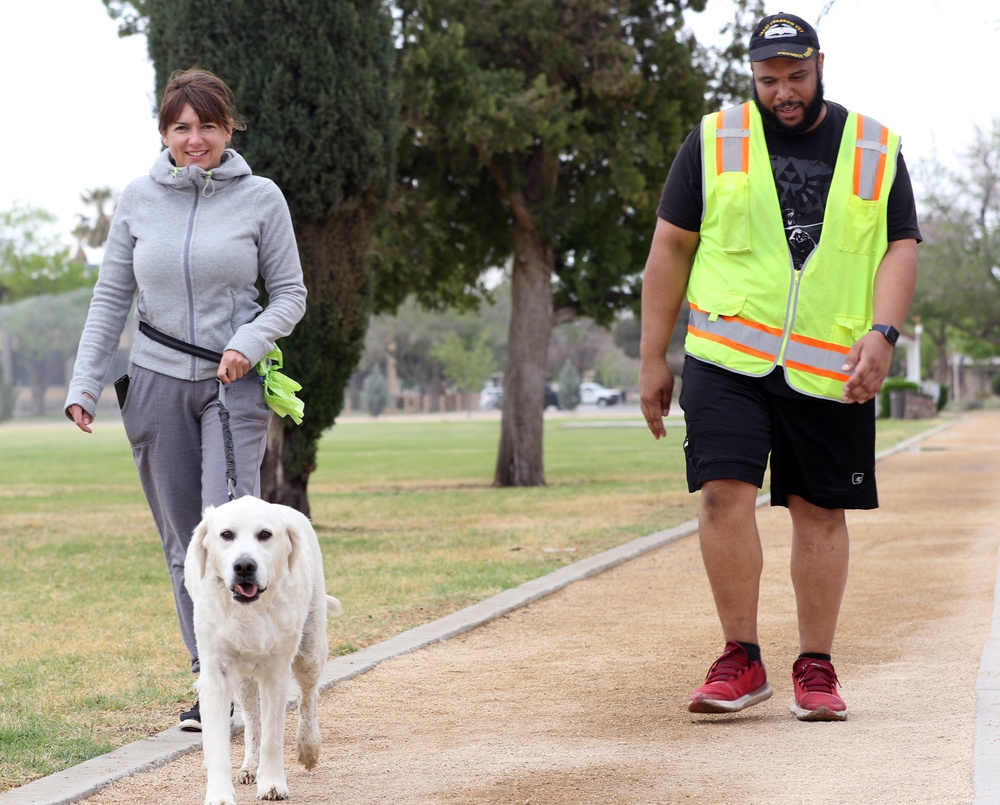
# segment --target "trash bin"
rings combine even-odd
[[[903,390],[894,390],[889,392],[890,404],[890,414],[891,418],[900,419],[905,419],[906,397],[906,392]]]

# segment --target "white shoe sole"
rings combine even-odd
[[[791,711],[800,721],[845,721],[847,718],[847,710],[837,711],[826,707],[822,707],[812,710],[807,710],[798,706],[798,704],[793,700],[790,706]]]
[[[740,711],[770,698],[773,692],[769,683],[765,683],[765,685],[757,690],[738,699],[734,700],[694,699],[689,702],[688,711],[695,713],[731,713]]]

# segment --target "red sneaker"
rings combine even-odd
[[[744,648],[737,642],[731,641],[726,644],[724,653],[717,659],[708,672],[705,683],[695,690],[690,697],[688,711],[698,713],[732,713],[766,700],[772,696],[772,690],[767,681],[766,672],[760,661],[751,662]]]
[[[823,660],[808,658],[798,658],[793,666],[794,700],[790,709],[800,721],[842,721],[847,719],[847,707],[844,701],[837,693],[839,682],[832,663]]]

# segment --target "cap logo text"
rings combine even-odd
[[[782,21],[774,24],[763,32],[763,37],[767,39],[772,39],[793,37],[797,36],[800,32],[797,28],[786,22]]]

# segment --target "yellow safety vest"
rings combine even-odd
[[[847,119],[824,211],[820,241],[801,269],[794,270],[759,110],[750,102],[704,117],[702,127],[705,202],[698,246],[686,292],[691,307],[685,350],[693,356],[740,373],[759,376],[782,364],[789,385],[807,395],[840,400],[847,376],[841,369],[849,349],[872,325],[874,278],[887,247],[887,199],[894,176],[900,138],[874,119],[851,112]]]

